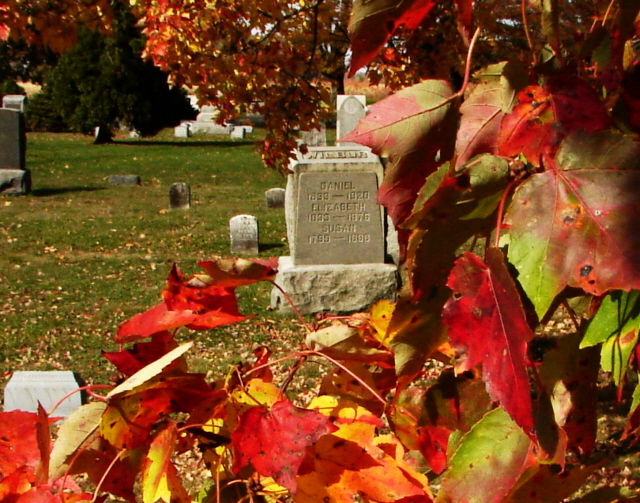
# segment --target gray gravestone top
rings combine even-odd
[[[170,203],[170,209],[190,209],[191,196],[190,187],[187,183],[175,183],[171,185],[169,193]]]
[[[288,178],[285,206],[288,238],[293,265],[375,263],[384,262],[385,244],[383,217],[383,208],[376,203],[376,194],[383,177],[383,168],[378,157],[366,147],[311,147],[306,154],[298,153],[298,158],[291,168],[293,172]]]
[[[320,128],[307,131],[301,131],[301,141],[309,147],[314,146],[327,146],[327,141],[326,124],[322,123]]]
[[[281,188],[272,188],[265,191],[265,200],[267,208],[274,209],[283,208],[285,205],[285,189]]]
[[[69,393],[78,389],[79,385],[72,371],[16,371],[12,376],[4,391],[4,411],[21,410],[29,412],[38,412],[38,401],[48,411],[63,397]],[[61,403],[59,407],[54,411],[54,416],[68,416],[82,404],[82,398],[80,393],[73,393]]]
[[[2,104],[3,108],[15,110],[21,112],[25,112],[28,100],[26,96],[22,95],[6,95],[3,97]]]
[[[338,172],[308,172],[300,175],[298,192],[297,221],[295,240],[295,265],[384,263],[385,242],[380,207],[376,204],[377,182],[376,174],[371,171],[340,171]]]
[[[338,140],[355,129],[358,123],[366,114],[366,97],[362,95],[338,95],[337,100],[337,124],[336,137]],[[344,145],[344,141],[337,144]]]
[[[259,231],[258,220],[255,216],[249,215],[238,215],[231,218],[229,223],[230,231],[230,252],[236,254],[257,254],[259,251]]]
[[[234,126],[230,133],[230,138],[233,139],[243,139],[245,138],[246,130],[244,127],[240,126]]]
[[[0,169],[15,169],[24,170],[26,162],[26,131],[24,118],[24,114],[16,110],[4,108],[0,110]]]
[[[141,180],[140,176],[136,175],[126,175],[116,174],[114,175],[110,175],[108,179],[109,185],[116,186],[137,186],[141,185]]]

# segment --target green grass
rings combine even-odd
[[[113,145],[93,145],[90,137],[67,134],[28,134],[27,163],[34,179],[31,196],[0,198],[0,361],[4,375],[16,370],[72,369],[91,381],[105,381],[113,370],[100,355],[100,350],[115,348],[110,341],[121,322],[159,302],[160,293],[171,265],[176,261],[187,275],[198,271],[197,262],[218,255],[229,256],[229,218],[242,212],[259,216],[261,256],[276,256],[288,254],[283,210],[266,210],[263,191],[275,186],[284,187],[285,179],[263,166],[254,146],[259,132],[245,141],[233,142],[213,136],[199,136],[185,140],[174,139],[170,130],[151,140],[118,139]],[[260,315],[258,320],[198,335],[198,358],[207,358],[212,350],[221,366],[236,360],[253,343],[262,343],[273,337],[273,315],[267,312],[270,290],[267,284],[238,289],[242,313]],[[178,181],[191,185],[192,209],[169,211],[169,186]],[[107,183],[110,174],[135,174],[141,176],[141,187],[112,187]]]

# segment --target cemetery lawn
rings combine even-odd
[[[261,257],[288,255],[283,210],[265,209],[264,191],[270,188],[286,186],[282,176],[264,168],[253,144],[262,134],[259,130],[242,141],[230,141],[227,137],[201,136],[176,140],[171,129],[151,139],[116,138],[115,144],[93,145],[91,137],[71,134],[28,133],[27,166],[32,171],[33,189],[29,196],[0,198],[0,361],[3,388],[13,370],[72,370],[89,383],[109,383],[116,373],[100,352],[117,349],[111,340],[122,321],[159,303],[162,286],[173,263],[178,263],[185,275],[201,272],[196,263],[216,255],[229,256],[229,218],[242,212],[259,217]],[[180,341],[197,340],[191,360],[193,371],[225,373],[230,365],[250,356],[252,348],[264,343],[276,350],[294,350],[304,333],[296,321],[268,312],[270,286],[265,284],[238,288],[241,313],[258,315],[249,321],[207,332],[191,332],[183,328],[178,334]],[[169,186],[178,181],[191,185],[192,203],[191,210],[169,210]],[[108,177],[113,174],[132,174],[141,176],[141,187],[109,186]]]

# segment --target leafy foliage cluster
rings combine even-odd
[[[64,422],[50,455],[47,413],[2,415],[1,490],[17,501],[72,501],[92,498],[75,487],[69,475],[86,472],[102,492],[144,501],[190,501],[174,461],[175,453],[198,452],[211,475],[209,490],[199,495],[200,500],[293,501],[378,502],[559,502],[572,495],[601,464],[592,460],[598,420],[596,384],[600,370],[606,371],[630,405],[623,440],[628,446],[640,440],[640,386],[638,382],[640,303],[640,214],[639,69],[640,5],[622,0],[595,6],[590,26],[567,43],[560,19],[560,2],[521,2],[522,26],[529,59],[487,65],[470,76],[474,50],[480,39],[483,1],[457,0],[452,20],[468,53],[459,88],[442,79],[427,79],[381,100],[344,140],[365,144],[389,161],[378,198],[395,221],[406,262],[408,281],[397,303],[377,303],[370,312],[309,327],[304,349],[274,360],[266,348],[257,350],[255,362],[238,364],[226,377],[209,383],[205,376],[188,372],[185,356],[190,346],[176,343],[176,329],[207,330],[245,318],[238,312],[234,290],[253,281],[272,281],[276,263],[219,258],[200,264],[206,272],[189,278],[173,268],[160,304],[121,325],[115,341],[134,345],[105,355],[127,379]],[[437,0],[396,2],[356,1],[350,20],[352,70],[369,63],[380,51],[391,48],[401,28],[416,29],[437,13]],[[185,53],[192,38],[174,41],[171,31],[196,27],[196,18],[182,14],[170,0],[144,3],[151,52],[161,56],[172,53],[188,74],[197,54]],[[330,364],[312,401],[294,403],[286,394],[289,378],[276,386],[270,365],[293,358],[290,377],[310,361]],[[223,31],[243,25],[249,6],[221,3],[202,16]],[[575,321],[572,333],[548,337],[539,332],[562,307]],[[591,501],[632,501],[637,497],[620,490],[586,496]],[[445,363],[438,376],[424,385],[424,367],[429,359]],[[23,435],[18,422],[35,426],[36,435]],[[272,18],[258,33],[287,20]],[[251,68],[234,67],[240,75],[260,73]],[[207,45],[207,58],[224,55]],[[266,74],[266,82],[278,85],[277,75]],[[474,253],[478,240],[484,243],[482,256]],[[213,4],[193,0],[203,11]],[[501,40],[494,32],[481,42]],[[247,42],[238,31],[237,44]],[[298,76],[305,68],[290,68]]]
[[[114,4],[113,33],[105,34],[85,28],[79,30],[77,42],[74,47],[63,54],[53,68],[47,73],[42,91],[32,98],[26,116],[28,128],[34,131],[67,131],[91,133],[97,125],[108,131],[122,125],[138,131],[144,135],[153,135],[163,128],[177,125],[182,119],[193,119],[195,112],[188,102],[184,91],[167,83],[167,75],[149,61],[144,61],[141,56],[145,42],[136,22],[126,5]]]

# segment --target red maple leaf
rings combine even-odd
[[[448,327],[451,344],[460,354],[456,366],[456,372],[463,372],[482,364],[483,376],[488,392],[492,399],[500,403],[518,425],[529,433],[534,426],[526,357],[527,343],[534,337],[527,322],[517,289],[506,267],[502,252],[498,249],[491,248],[486,250],[487,264],[472,253],[466,253],[459,259],[451,273],[447,285],[455,292],[443,309],[443,321]]]
[[[321,436],[336,430],[328,417],[314,410],[303,409],[296,407],[286,398],[275,403],[270,410],[260,407],[254,407],[248,410],[241,416],[238,428],[233,432],[231,438],[236,456],[234,466],[236,472],[250,463],[260,475],[273,477],[277,483],[288,489],[295,495],[297,485],[295,478],[304,458],[306,448],[314,444]]]

